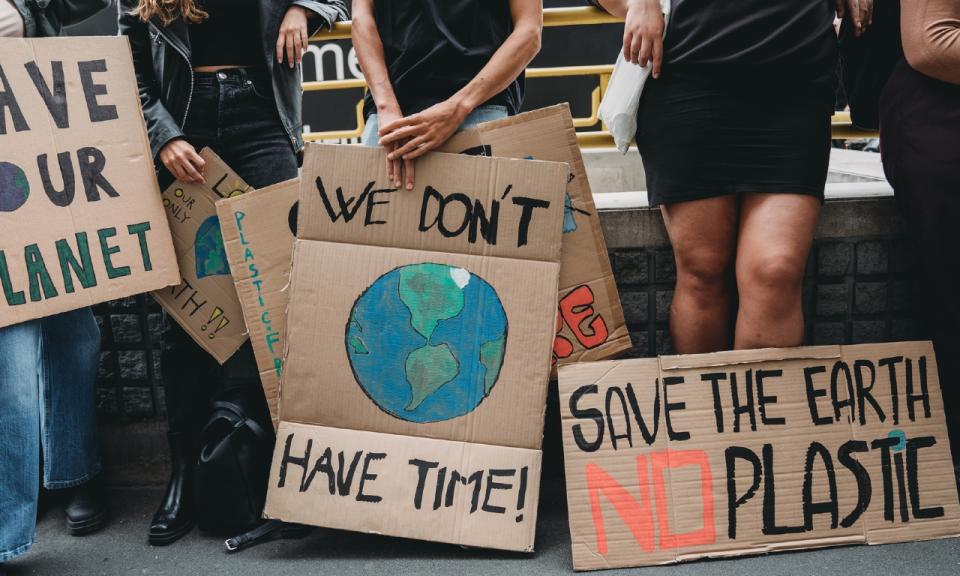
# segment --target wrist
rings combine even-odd
[[[463,120],[478,106],[469,96],[460,94],[455,94],[447,100],[452,105],[455,116],[461,121]]]

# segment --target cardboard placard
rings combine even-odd
[[[442,147],[443,151],[487,156],[542,160],[566,163],[570,168],[565,200],[558,310],[556,321],[557,332],[553,355],[555,365],[612,358],[632,347],[606,245],[598,212],[595,206],[568,104],[561,104],[482,124],[456,134]]]
[[[129,44],[126,38],[20,39],[0,38],[0,291],[0,328],[175,284],[180,280],[175,255],[160,199],[141,111]]]
[[[235,286],[243,311],[263,387],[275,428],[279,424],[278,411],[280,378],[282,371],[291,260],[296,231],[296,220],[300,181],[295,179],[217,202],[217,211]]]
[[[434,541],[439,533],[451,535],[449,541],[481,547],[523,551],[531,550],[535,532],[541,458],[541,451],[420,438],[415,441],[403,436],[283,422],[277,436],[283,440],[275,452],[273,466],[276,472],[274,498],[281,498],[284,520],[311,525],[322,519],[323,526],[369,533],[392,534]]]
[[[555,315],[564,191],[568,169],[564,164],[432,153],[418,162],[416,190],[396,190],[387,182],[383,149],[309,145],[305,156],[287,321],[287,346],[281,386],[280,430],[265,512],[266,516],[319,525],[476,546],[532,550],[538,494],[532,488],[538,469],[553,333],[550,320]],[[330,456],[303,466],[320,472],[361,450],[386,452],[378,493],[392,494],[374,503],[318,482],[307,488],[288,479],[290,463],[303,456],[308,438],[330,449]],[[441,495],[440,506],[416,505],[414,494],[419,473],[413,458],[438,464],[421,470]],[[514,505],[510,514],[500,500],[510,490],[509,469],[517,483],[526,467],[523,506]],[[457,494],[473,481],[481,502]]]
[[[199,154],[205,161],[205,182],[201,184],[175,182],[162,192],[163,205],[166,210],[182,277],[179,285],[152,292],[153,296],[173,319],[206,351],[222,365],[247,341],[247,331],[239,298],[236,291],[217,213],[216,202],[221,199],[239,196],[252,189],[226,165],[211,149],[205,148]]]
[[[742,351],[582,364],[559,369],[568,502],[574,566],[577,570],[671,563],[705,557],[731,556],[856,543],[874,544],[959,536],[960,512],[933,348],[929,342]]]

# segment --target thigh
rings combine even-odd
[[[777,273],[802,278],[817,225],[821,204],[819,199],[811,195],[779,193],[746,193],[741,196],[740,224],[737,242],[736,263],[738,281],[747,280],[751,274],[773,270]]]
[[[298,166],[296,152],[281,121],[267,81],[257,78],[242,86],[225,88],[221,116],[220,137],[221,157],[242,179],[255,188],[261,188],[298,177]]]
[[[661,210],[670,241],[674,250],[678,272],[700,275],[718,275],[723,273],[732,260],[736,244],[738,213],[736,196],[720,196],[712,198],[662,205]]]

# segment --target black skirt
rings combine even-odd
[[[645,87],[639,108],[636,140],[646,174],[650,206],[745,193],[789,193],[815,196],[822,201],[830,155],[833,91],[830,83],[803,84],[778,81],[762,74],[749,74],[723,77],[675,68],[656,80],[650,79]]]

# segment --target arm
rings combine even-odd
[[[514,24],[513,31],[476,76],[463,88],[448,99],[421,112],[381,126],[381,141],[385,144],[398,143],[406,139],[410,140],[390,154],[389,159],[414,159],[441,145],[453,134],[472,111],[510,85],[523,71],[540,49],[541,35],[543,20],[542,3],[538,0],[509,0]]]
[[[65,26],[78,23],[92,16],[110,5],[110,0],[53,0],[47,7],[48,10],[52,10],[57,16],[61,25]]]
[[[325,24],[329,30],[336,21],[349,19],[344,0],[287,0],[289,5],[280,26],[276,46],[277,63],[283,63],[284,54],[291,69],[300,63],[309,43],[309,37]]]
[[[901,29],[905,58],[912,68],[923,74],[949,83],[960,84],[960,3],[956,0],[912,0],[901,3]]]
[[[390,80],[382,43],[373,12],[373,0],[352,0],[352,41],[363,73],[377,110],[378,120],[381,126],[393,123],[403,117]],[[413,165],[408,161],[404,170],[399,159],[387,159],[387,176],[395,186],[400,187],[402,177],[406,175],[407,182],[412,189],[413,181]],[[398,145],[385,145],[388,152],[393,152]]]
[[[624,18],[623,52],[625,60],[643,67],[652,62],[651,75],[655,78],[659,77],[662,65],[664,28],[665,24],[662,7],[659,0],[587,0],[590,4],[603,9],[613,16]]]
[[[161,101],[159,95],[159,88],[153,69],[151,40],[148,25],[129,13],[137,6],[137,0],[118,0],[118,15],[119,33],[127,37],[130,43],[140,100],[153,156],[161,161],[166,168],[179,180],[188,182],[202,181],[202,171],[204,162],[191,145],[184,140],[184,135],[178,123],[172,116]]]

